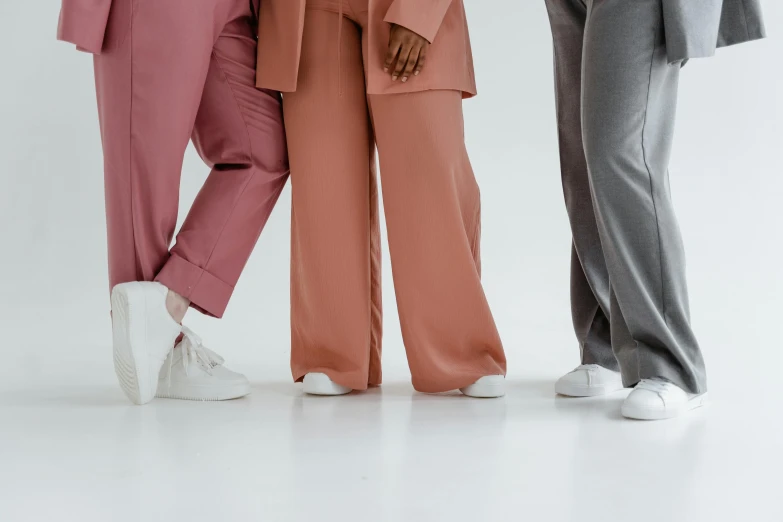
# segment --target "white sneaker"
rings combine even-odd
[[[218,401],[234,399],[248,395],[251,391],[249,382],[244,375],[231,371],[223,366],[224,360],[221,356],[203,346],[201,339],[186,327],[182,327],[184,338],[169,355],[159,374],[156,397],[163,398],[208,401]]]
[[[620,373],[615,371],[610,370],[596,364],[590,364],[579,366],[571,372],[565,375],[558,380],[555,385],[555,390],[557,394],[574,397],[588,397],[604,395],[620,390],[624,388]]]
[[[708,397],[707,393],[701,394],[690,394],[674,384],[659,378],[641,380],[625,400],[621,408],[622,415],[628,418],[642,420],[661,420],[675,417],[706,404]]]
[[[112,313],[114,366],[121,388],[129,399],[136,404],[145,404],[153,398],[157,388],[159,371],[181,332],[181,326],[171,316],[166,307],[167,288],[159,283],[151,282],[132,282],[116,285],[111,294]]]
[[[505,377],[502,375],[491,375],[482,377],[472,384],[464,388],[460,388],[460,392],[467,396],[477,398],[497,398],[505,395]]]
[[[307,373],[303,379],[304,393],[312,395],[335,396],[348,394],[353,391],[352,389],[338,384],[334,382],[324,373]]]

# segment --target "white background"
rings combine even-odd
[[[0,5],[0,41],[3,51],[0,81],[0,388],[13,398],[20,388],[96,385],[102,393],[116,393],[111,360],[101,151],[90,57],[54,40],[59,2],[1,0]],[[783,20],[783,3],[769,0],[764,3],[770,39],[720,51],[715,59],[693,61],[683,70],[675,151],[671,165],[671,185],[686,245],[693,322],[706,356],[713,402],[741,397],[733,418],[743,415],[741,405],[766,392],[780,401],[780,372],[783,365],[783,301],[783,204],[783,44],[777,36]],[[568,304],[570,236],[561,190],[553,92],[551,36],[543,0],[496,0],[492,2],[466,1],[479,83],[479,97],[465,104],[468,149],[483,193],[483,251],[485,288],[509,356],[510,399],[523,397],[530,383],[547,390],[556,377],[579,363]],[[289,371],[289,258],[290,190],[286,189],[261,238],[222,322],[190,313],[186,321],[237,369],[246,373],[261,394],[270,381],[295,394]],[[385,343],[384,348],[385,381],[402,394],[409,378],[397,319],[388,256],[384,268]],[[192,150],[187,151],[183,173],[181,207],[183,217],[208,172]],[[781,441],[780,421],[766,426]],[[772,399],[778,417],[783,409]]]

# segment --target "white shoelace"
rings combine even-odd
[[[579,366],[575,369],[571,373],[584,370],[589,371],[596,371],[600,369],[601,368],[599,365],[595,364],[585,364]]]
[[[207,374],[212,375],[212,369],[223,364],[224,360],[221,356],[205,347],[200,337],[187,327],[183,325],[182,330],[183,338],[179,346],[183,353],[181,358],[185,374],[189,376],[189,366],[192,361],[197,362]],[[173,351],[169,356],[167,383],[170,388],[171,378],[174,356]]]
[[[670,383],[662,380],[656,379],[643,379],[636,385],[636,389],[640,389],[650,391],[655,393],[660,394],[667,392],[670,385]]]
[[[587,382],[588,386],[592,385],[595,374],[600,368],[600,366],[595,364],[587,364],[578,366],[575,370],[571,372],[574,373],[580,371],[586,371],[587,375]]]

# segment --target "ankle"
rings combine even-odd
[[[172,290],[169,290],[166,299],[166,307],[170,315],[177,323],[181,323],[190,305],[190,301]]]

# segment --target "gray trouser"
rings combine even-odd
[[[557,110],[563,187],[573,235],[571,283],[573,321],[582,352],[582,364],[595,364],[621,371],[626,387],[646,378],[663,377],[693,393],[707,391],[703,358],[690,324],[683,246],[669,191],[668,169],[673,133],[680,67],[668,65],[664,39],[661,0],[546,0],[554,39]]]

